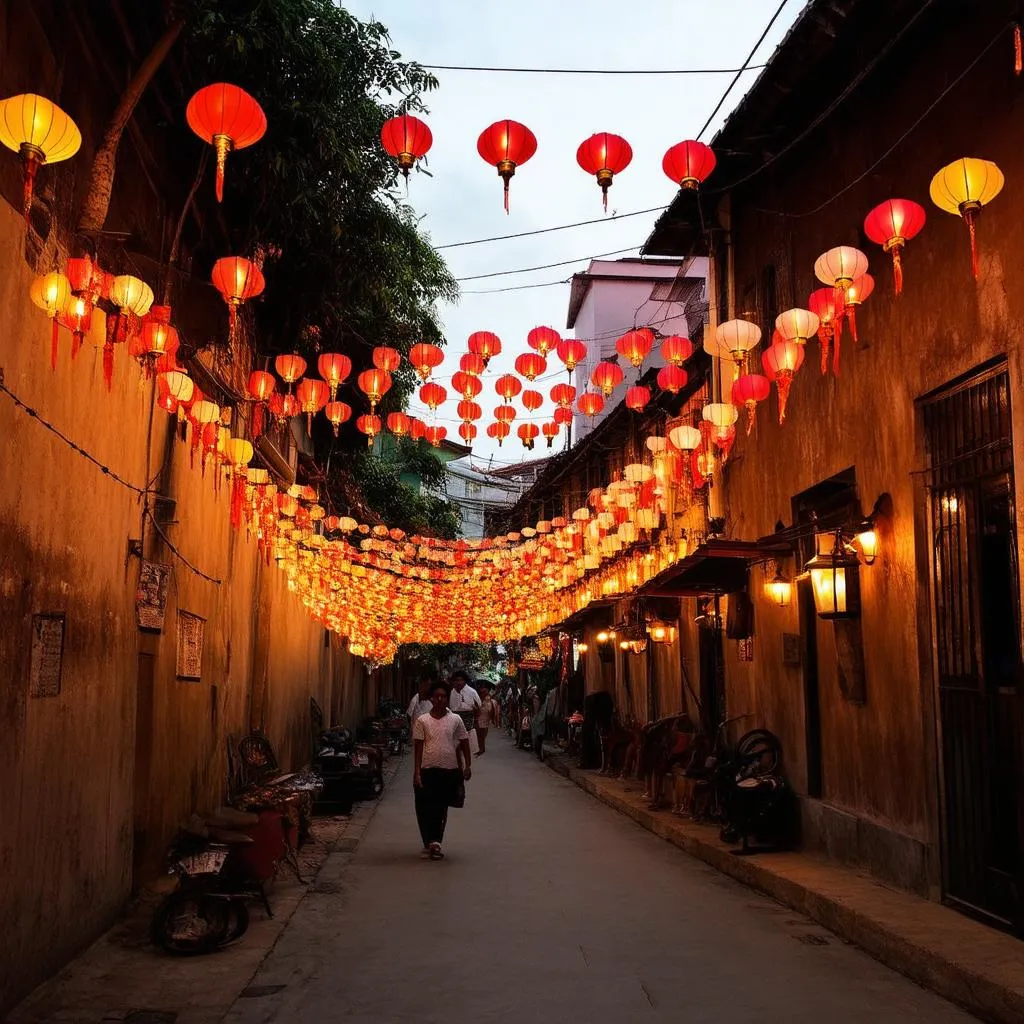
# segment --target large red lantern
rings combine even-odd
[[[494,412],[495,418],[498,422],[510,423],[516,418],[517,412],[514,406],[510,405],[501,405],[496,407]]]
[[[397,349],[387,346],[379,346],[374,348],[372,355],[372,360],[375,367],[390,374],[395,372],[399,368],[401,361],[401,354]]]
[[[335,438],[339,435],[339,429],[342,424],[350,419],[352,413],[352,409],[348,404],[338,401],[328,401],[325,407],[325,416],[332,425]]]
[[[275,378],[269,372],[256,370],[251,373],[249,379],[247,387],[247,397],[253,402],[252,429],[253,440],[257,439],[263,432],[264,409],[275,392],[276,386]]]
[[[767,377],[757,374],[746,373],[737,378],[732,387],[732,403],[738,407],[745,407],[747,414],[746,434],[749,435],[755,423],[757,404],[767,398],[770,392],[770,382]]]
[[[412,419],[408,414],[399,411],[388,414],[386,422],[388,430],[394,435],[398,437],[403,437],[409,435],[412,431]]]
[[[602,191],[604,209],[607,210],[607,192],[613,181],[614,175],[625,169],[632,160],[632,150],[628,142],[620,136],[604,132],[600,132],[591,136],[580,145],[577,152],[577,162],[584,171],[595,176]]]
[[[479,376],[484,372],[486,365],[484,359],[479,355],[473,352],[466,352],[460,358],[460,371],[467,374],[475,376]]]
[[[543,403],[543,396],[539,391],[528,389],[522,392],[521,400],[525,409],[532,412],[540,408]]]
[[[257,265],[250,260],[240,257],[226,257],[217,260],[214,265],[211,277],[214,285],[221,294],[229,309],[229,338],[233,339],[236,332],[238,310],[244,302],[262,293],[265,286],[263,274]]]
[[[698,141],[690,140],[679,143],[671,148],[665,153],[662,166],[666,175],[683,189],[694,190],[711,174],[716,164],[716,158],[711,148]]]
[[[457,414],[460,420],[464,422],[471,422],[479,419],[482,415],[482,409],[478,403],[471,401],[464,400],[458,403],[457,410]]]
[[[660,348],[661,354],[666,363],[681,367],[693,352],[693,343],[687,338],[673,334],[663,339]]]
[[[410,362],[422,380],[427,381],[434,369],[442,363],[444,354],[441,348],[435,345],[427,343],[419,343],[411,347],[409,354]]]
[[[425,438],[426,426],[423,421],[416,417],[410,415],[409,420],[409,436],[415,441]]]
[[[551,399],[558,407],[565,408],[570,408],[576,400],[576,388],[568,384],[561,383],[555,385],[550,392]]]
[[[510,432],[510,427],[507,422],[497,421],[488,425],[486,432],[489,438],[496,439],[500,448],[504,439],[507,438]]]
[[[458,432],[460,436],[467,445],[472,445],[478,433],[478,428],[473,422],[462,422],[458,428]]]
[[[357,378],[358,387],[367,395],[371,406],[371,411],[375,410],[376,406],[391,387],[392,381],[390,373],[378,368],[363,371]]]
[[[639,385],[635,385],[627,389],[625,399],[625,403],[627,407],[636,412],[642,412],[650,400],[651,396],[650,389],[644,386]]]
[[[419,395],[421,401],[431,409],[431,411],[435,411],[447,398],[447,390],[442,386],[432,381],[425,384],[420,388]]]
[[[595,367],[590,380],[601,392],[606,399],[611,396],[614,390],[624,379],[623,371],[617,364],[606,361],[602,361]]]
[[[778,396],[780,426],[785,421],[788,398],[793,378],[804,362],[805,354],[805,345],[785,339],[776,341],[762,353],[762,365],[769,380],[775,382]]]
[[[296,397],[299,401],[300,409],[307,417],[307,431],[311,432],[312,417],[324,407],[329,399],[329,389],[327,383],[321,379],[311,378],[303,378],[296,389]]]
[[[495,392],[506,402],[510,402],[522,389],[522,384],[518,378],[513,374],[504,374],[495,381]]]
[[[671,363],[659,370],[657,377],[657,385],[663,390],[676,394],[688,383],[688,373],[678,365]]]
[[[571,374],[574,369],[587,355],[587,348],[585,343],[576,339],[564,339],[556,346],[556,354]]]
[[[438,448],[445,439],[447,435],[447,429],[443,426],[432,425],[425,428],[424,436],[431,446]]]
[[[399,168],[406,178],[417,160],[422,159],[432,146],[432,135],[428,126],[421,120],[411,115],[404,114],[389,119],[383,125],[381,131],[381,141],[386,152],[395,159]]]
[[[454,390],[462,396],[465,400],[471,400],[477,397],[480,393],[482,389],[482,383],[478,377],[467,372],[459,371],[453,375],[451,383]]]
[[[527,336],[527,344],[545,358],[551,351],[555,350],[561,340],[559,333],[553,328],[546,326],[541,326],[532,329]]]
[[[635,368],[639,368],[653,347],[654,335],[650,329],[646,328],[628,331],[616,340],[616,351],[631,363]]]
[[[594,392],[585,392],[578,400],[577,407],[582,414],[592,418],[600,414],[604,407],[605,403],[605,399],[601,394]]]
[[[514,364],[516,372],[528,380],[532,381],[545,372],[547,364],[545,358],[536,352],[521,353],[516,359]]]
[[[516,170],[517,166],[527,161],[537,150],[537,141],[532,131],[525,126],[513,120],[506,119],[494,123],[482,132],[478,140],[478,152],[485,161],[496,167],[498,174],[504,182],[504,203],[507,214],[509,210],[509,183]]]
[[[320,375],[329,385],[331,402],[335,400],[340,386],[348,377],[352,368],[351,360],[347,355],[336,353],[323,353],[318,358],[318,371]]]
[[[486,331],[479,331],[470,335],[468,339],[468,346],[470,353],[478,356],[482,359],[485,369],[491,357],[500,353],[502,349],[500,338],[492,332]]]
[[[372,446],[375,438],[381,431],[382,426],[380,417],[373,414],[359,416],[356,422],[357,429],[368,437],[367,442],[368,446]]]
[[[189,126],[198,136],[215,147],[217,167],[216,174],[216,195],[218,202],[222,201],[226,160],[229,152],[250,146],[263,137],[267,127],[267,120],[258,102],[241,88],[227,83],[217,83],[199,90],[188,103],[186,117]]]
[[[891,199],[883,202],[870,211],[864,222],[864,232],[870,240],[882,246],[883,251],[892,255],[895,289],[895,295],[901,294],[903,285],[901,252],[906,242],[916,236],[922,229],[926,221],[925,209],[916,202],[904,199]]]
[[[296,353],[278,355],[275,359],[275,370],[282,379],[288,386],[288,394],[291,394],[293,384],[304,374],[306,367],[306,360]]]
[[[533,450],[534,442],[540,432],[538,426],[533,423],[521,423],[516,431],[525,448]]]

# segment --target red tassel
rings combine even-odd
[[[841,339],[837,335],[834,340],[833,349],[833,373],[835,376],[839,376],[840,346]]]
[[[52,319],[51,344],[51,370],[55,372],[57,365],[58,352],[59,342],[59,324],[55,315]]]
[[[102,358],[103,362],[103,371],[105,384],[109,393],[112,389],[112,378],[114,359],[114,347],[108,336],[108,339],[104,345]]]
[[[509,180],[506,178],[504,182],[504,208],[507,215],[509,212]]]
[[[232,472],[233,479],[232,484],[231,509],[230,513],[231,525],[236,529],[241,526],[245,489],[245,480],[244,473],[236,468]]]
[[[26,228],[30,226],[30,218],[33,202],[34,184],[37,171],[40,165],[37,157],[31,153],[27,153],[23,158],[24,171],[23,190],[23,212]]]
[[[829,355],[830,353],[831,331],[819,332],[819,338],[821,350],[820,369],[822,375],[826,374],[828,370]]]
[[[851,334],[854,344],[857,344],[859,340],[858,338],[856,322],[856,309],[854,305],[847,308],[847,316]]]
[[[237,306],[233,305],[229,305],[229,343],[233,344],[236,336],[237,326]]]
[[[781,425],[785,422],[786,416],[786,410],[790,388],[792,383],[792,374],[785,372],[779,375],[776,380],[779,408],[779,424]]]
[[[1020,76],[1024,68],[1024,47],[1022,47],[1022,34],[1021,25],[1018,23],[1014,25],[1014,48],[1015,56],[1014,69],[1015,75]]]
[[[974,210],[966,210],[963,215],[969,230],[971,249],[971,261],[973,278],[978,279],[979,273],[979,261],[976,234],[976,222],[977,212]]]
[[[899,247],[895,247],[892,251],[893,267],[894,271],[895,293],[898,297],[902,292],[903,286],[903,273],[901,256]]]
[[[253,441],[257,440],[263,434],[264,424],[264,403],[258,402],[254,404],[252,425]]]
[[[77,331],[72,331],[72,344],[71,355],[72,361],[76,359],[82,343],[83,335]]]

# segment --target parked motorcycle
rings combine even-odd
[[[320,736],[319,749],[315,762],[316,767],[323,775],[332,794],[325,793],[326,798],[342,802],[355,800],[376,799],[382,795],[384,786],[382,760],[379,752],[373,745],[357,743],[352,733],[348,729],[339,728],[324,731]]]

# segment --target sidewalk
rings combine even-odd
[[[299,852],[298,859],[305,886],[290,871],[282,870],[268,892],[274,918],[268,918],[257,904],[250,905],[251,926],[238,943],[208,956],[179,958],[164,954],[148,941],[151,915],[170,882],[146,891],[111,929],[13,1009],[5,1019],[5,1024],[96,1024],[101,1021],[140,1024],[218,1024],[238,998],[262,995],[250,984],[307,894],[333,890],[335,883],[320,871],[329,858],[347,861],[355,851],[377,809],[379,801],[357,802],[351,817],[327,816],[314,818],[313,839]],[[385,792],[403,760],[393,756],[384,764]]]
[[[1024,1022],[1024,943],[940,905],[884,886],[869,876],[837,865],[825,858],[796,852],[736,858],[730,846],[719,841],[715,827],[697,824],[665,811],[648,811],[640,780],[625,781],[574,768],[571,760],[553,748],[545,748],[548,766],[603,802],[625,814],[650,831],[725,874],[801,912],[895,970],[988,1021],[1009,1024]]]

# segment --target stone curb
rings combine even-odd
[[[773,859],[738,858],[707,827],[683,822],[665,812],[647,810],[640,796],[621,791],[621,782],[572,767],[566,757],[550,753],[544,760],[550,768],[606,804],[628,816],[643,827],[719,871],[805,915],[898,972],[992,1024],[1020,1024],[1024,1019],[1024,943],[927,900],[887,888],[871,879],[833,864],[798,854],[773,855]],[[936,938],[928,918],[940,918],[944,932],[952,926],[958,934],[957,955],[929,944]],[[811,876],[819,875],[820,886],[793,877],[795,863],[802,862]],[[777,868],[785,857],[788,871]]]

